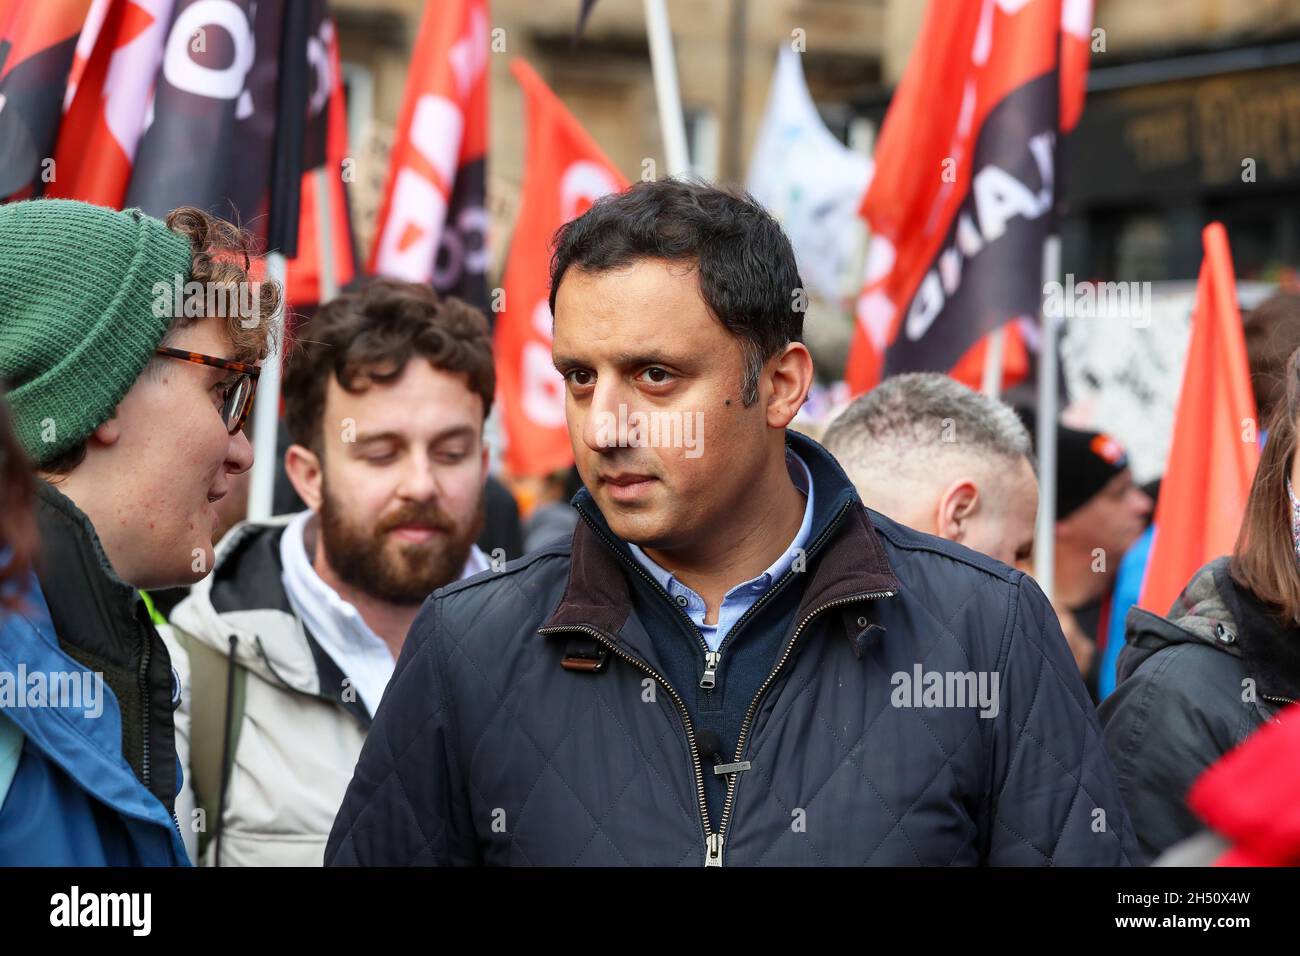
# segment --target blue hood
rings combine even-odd
[[[110,688],[101,680],[97,708],[75,707],[64,701],[47,701],[41,706],[26,706],[21,697],[0,696],[0,718],[12,722],[25,737],[19,764],[8,793],[0,807],[0,863],[34,865],[95,863],[147,865],[184,865],[189,863],[182,839],[168,810],[138,780],[121,753],[121,716],[118,701]],[[86,673],[85,668],[58,647],[44,595],[33,577],[19,610],[6,612],[0,618],[0,673],[16,683],[20,671],[53,675]],[[97,812],[93,800],[120,817],[121,828],[112,838],[97,846]],[[15,830],[30,834],[28,845],[14,837]]]

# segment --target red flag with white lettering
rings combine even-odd
[[[564,381],[551,362],[552,317],[549,307],[549,259],[551,238],[560,226],[582,214],[600,196],[625,189],[628,184],[610,160],[530,66],[516,59],[511,69],[525,92],[529,125],[521,203],[504,275],[504,308],[497,318],[495,333],[498,395],[507,442],[505,461],[513,475],[541,476],[570,465],[573,459],[566,422]]]
[[[485,184],[488,81],[488,6],[486,0],[444,0],[427,4],[411,63],[406,92],[391,153],[391,166],[370,260],[371,272],[431,284],[441,293],[452,294],[485,309],[487,260]]]
[[[883,124],[875,157],[875,172],[861,208],[872,234],[846,378],[855,393],[871,387],[885,375],[914,370],[953,371],[988,332],[1017,317],[1038,315],[1042,300],[1042,245],[1054,225],[1057,141],[1078,120],[1083,98],[1093,0],[984,0],[966,3],[933,2],[928,8],[913,54]]]

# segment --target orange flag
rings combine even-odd
[[[499,401],[507,443],[505,462],[515,476],[539,476],[569,466],[573,459],[566,422],[564,381],[551,362],[552,317],[549,307],[549,259],[551,238],[560,226],[584,213],[599,196],[624,189],[628,184],[605,154],[531,67],[516,58],[511,67],[526,96],[529,125],[521,203],[503,280],[504,308],[496,318],[495,345]]]
[[[1175,420],[1173,440],[1156,510],[1154,539],[1139,606],[1158,614],[1165,614],[1197,569],[1209,561],[1232,552],[1259,457],[1255,406],[1226,230],[1220,223],[1212,223],[1203,230],[1204,258],[1199,276],[1190,343]]]

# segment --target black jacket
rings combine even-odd
[[[112,570],[95,529],[85,514],[54,486],[38,480],[36,517],[41,538],[41,552],[36,571],[61,649],[89,670],[102,673],[120,708],[123,757],[140,780],[162,803],[172,813],[179,782],[172,713],[180,698],[168,652],[139,595]]]
[[[589,494],[574,498],[583,519],[571,540],[434,593],[413,626],[368,737],[326,849],[326,864],[741,865],[1126,864],[1138,853],[1094,714],[1050,605],[1030,578],[969,550],[910,530],[863,508],[834,458],[813,442],[792,432],[787,439],[811,469],[817,502],[845,501],[840,518],[804,572],[781,580],[801,592],[777,661],[749,709],[738,757],[748,768],[729,773],[725,808],[717,818],[708,813],[698,737],[678,688],[672,687],[629,590],[629,569]],[[983,720],[977,706],[957,706],[957,681],[965,674],[999,680],[993,715]],[[949,676],[955,696],[926,707],[927,696],[899,693],[917,670]],[[773,626],[763,610],[747,626]]]
[[[1107,747],[1117,770],[1121,792],[1132,816],[1143,851],[1151,860],[1174,844],[1202,830],[1202,825],[1184,803],[1188,788],[1205,769],[1289,703],[1300,697],[1300,629],[1283,627],[1264,605],[1232,580],[1226,556],[1199,570],[1172,608],[1168,619],[1134,607],[1126,617],[1126,645],[1118,661],[1117,688],[1100,706]]]

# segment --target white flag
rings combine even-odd
[[[871,160],[845,147],[825,127],[807,89],[799,55],[782,44],[763,122],[751,161],[747,190],[778,219],[792,242],[803,281],[809,290],[828,300],[837,302],[853,296],[860,281],[860,255],[865,227],[857,212],[871,175]]]

